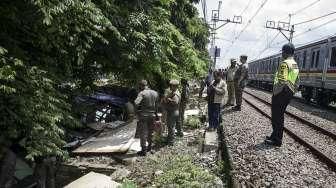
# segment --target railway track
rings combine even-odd
[[[336,158],[335,154],[336,136],[335,134],[312,123],[292,113],[286,111],[286,115],[292,120],[299,122],[294,124],[295,126],[289,129],[286,124],[284,131],[291,137],[299,143],[309,149],[312,153],[314,155],[322,162],[329,166],[332,170],[336,172]],[[270,111],[271,104],[263,99],[248,92],[244,91],[247,95],[262,103],[258,103],[252,102],[252,100],[245,96],[243,97],[246,102],[263,115],[271,120],[271,117],[267,111]],[[309,138],[308,134],[314,135],[315,140]],[[301,135],[299,134],[301,130]]]

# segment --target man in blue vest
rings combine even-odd
[[[293,57],[295,49],[294,44],[289,43],[282,46],[282,56],[283,60],[279,66],[277,71],[274,76],[273,92],[272,101],[272,126],[273,130],[272,135],[266,138],[265,143],[269,145],[280,146],[282,145],[283,132],[284,126],[284,115],[286,108],[297,89],[299,85],[299,71],[298,66]]]

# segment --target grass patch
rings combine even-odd
[[[120,188],[137,188],[137,186],[133,181],[126,179],[124,179],[123,183],[119,186],[117,187]]]
[[[173,158],[170,162],[163,167],[163,173],[154,179],[155,186],[162,187],[170,186],[177,187],[204,187],[206,184],[206,187],[210,187],[215,185],[215,181],[216,177],[209,172],[198,166],[193,164],[193,160],[191,156],[185,155],[180,155],[182,156],[177,156]]]
[[[184,125],[186,128],[193,129],[197,129],[201,127],[201,124],[200,120],[198,116],[189,116],[185,121]]]

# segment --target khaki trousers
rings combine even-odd
[[[153,125],[154,119],[154,115],[149,115],[143,116],[145,115],[141,115],[139,116],[139,120],[140,138],[140,144],[142,148],[142,150],[146,150],[146,142],[148,142],[148,144],[149,148],[152,144]]]
[[[227,81],[228,98],[227,104],[234,105],[235,103],[235,86],[234,81]]]

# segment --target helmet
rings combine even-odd
[[[292,43],[288,43],[284,45],[283,44],[282,51],[282,52],[288,54],[293,55],[295,50],[295,48],[293,44]]]

